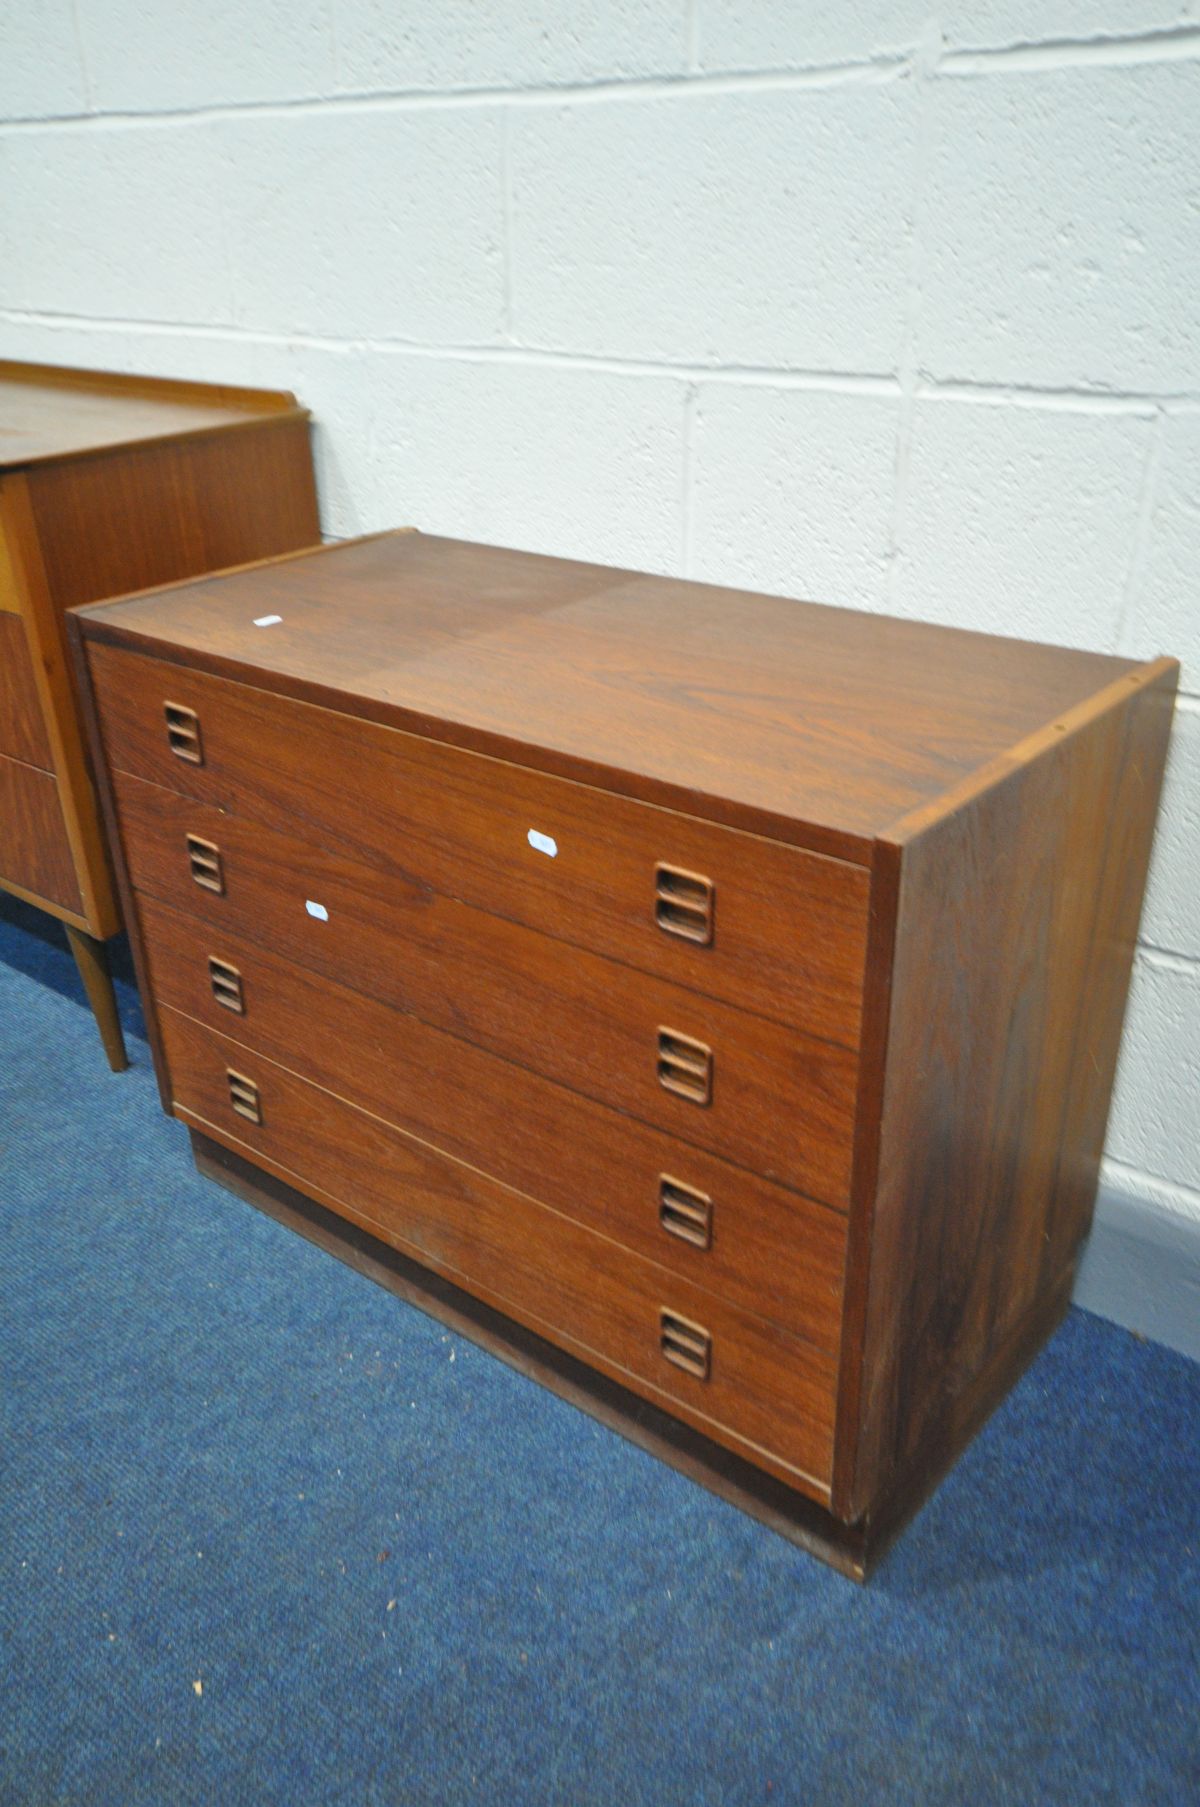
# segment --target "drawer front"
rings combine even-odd
[[[869,877],[864,869],[214,677],[95,643],[88,649],[110,760],[115,767],[286,831],[302,821],[312,838],[329,839],[366,863],[401,864],[414,882],[685,986],[854,1048],[859,1040]]]
[[[187,1122],[270,1163],[394,1245],[733,1447],[774,1456],[776,1462],[827,1485],[831,1471],[835,1358],[721,1301],[535,1202],[316,1088],[167,1008],[161,1023],[175,1109]]]
[[[82,902],[54,776],[0,755],[0,882],[15,886],[36,898],[75,913],[81,910]]]
[[[846,1230],[844,1217],[495,1057],[402,1012],[276,958],[239,935],[208,932],[189,917],[143,896],[138,908],[153,997],[243,1044],[246,1061],[259,1053],[689,1280],[830,1350],[839,1345]]]
[[[115,782],[124,845],[135,888],[203,919],[211,932],[230,931],[369,996],[376,996],[480,1047],[830,1204],[844,1205],[848,1197],[855,1067],[853,1054],[574,948],[415,885],[401,873],[385,873],[118,773]]]
[[[0,613],[0,754],[47,771],[52,768],[52,756],[43,720],[23,619],[13,613]]]

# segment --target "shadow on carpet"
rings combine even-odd
[[[864,1590],[848,1582],[194,1173],[184,1130],[161,1116],[133,991],[121,985],[134,1068],[111,1078],[58,929],[0,898],[0,1270],[3,1276],[0,1511],[0,1797],[5,1803],[170,1804],[610,1804],[875,1803],[1185,1803],[1200,1797],[1198,1519],[1200,1367],[1076,1310]]]

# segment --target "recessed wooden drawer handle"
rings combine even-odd
[[[201,731],[198,717],[195,711],[185,706],[167,702],[164,706],[168,742],[176,756],[188,763],[203,765],[204,760]]]
[[[711,1049],[704,1044],[670,1029],[660,1028],[658,1032],[657,1074],[660,1084],[667,1090],[692,1102],[706,1106],[711,1102],[713,1082],[713,1057]]]
[[[712,1238],[712,1202],[711,1197],[665,1174],[660,1176],[660,1222],[666,1232],[700,1249],[710,1249]]]
[[[217,895],[223,895],[225,890],[222,856],[217,846],[197,836],[188,834],[186,839],[191,875],[197,885]]]
[[[255,1081],[228,1068],[226,1073],[229,1090],[230,1103],[234,1112],[254,1124],[261,1125],[263,1121],[259,1089]]]
[[[705,1328],[663,1307],[660,1312],[660,1342],[661,1352],[667,1360],[698,1379],[708,1380],[711,1372],[711,1335]]]
[[[218,1004],[237,1014],[245,1014],[245,1004],[242,978],[238,968],[213,956],[208,956],[208,967],[212,994]]]
[[[702,945],[711,945],[714,932],[715,886],[709,878],[661,862],[655,869],[655,916],[658,926],[665,932]]]

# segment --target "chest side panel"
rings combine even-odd
[[[852,1231],[853,1267],[868,1244],[857,1473],[847,1504],[853,1513],[874,1508],[932,1458],[933,1443],[952,1453],[960,1430],[999,1398],[1024,1340],[1045,1334],[1047,1301],[1067,1299],[1072,1268],[1091,1219],[1170,721],[1176,669],[1149,668],[1078,721],[1067,723],[1002,779],[926,826],[899,848],[899,887],[874,1210],[861,1198]]]

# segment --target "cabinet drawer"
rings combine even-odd
[[[782,1324],[829,1351],[838,1347],[846,1234],[844,1217],[437,1030],[409,1015],[282,961],[229,931],[208,933],[189,917],[142,896],[137,907],[154,998],[235,1039],[251,1056],[260,1054],[337,1094],[724,1298]]]
[[[830,1474],[836,1359],[692,1286],[687,1282],[281,1069],[169,1009],[162,1010],[161,1025],[175,1109],[185,1120],[292,1177],[324,1202],[479,1296],[728,1444],[826,1485]]]
[[[0,755],[0,880],[43,900],[75,913],[81,909],[81,897],[54,776]]]
[[[44,770],[51,770],[52,758],[44,724],[23,619],[13,613],[0,613],[0,754]]]
[[[370,864],[401,865],[412,881],[676,983],[853,1047],[859,1039],[869,877],[864,869],[195,671],[94,643],[88,651],[110,762],[117,768],[277,828],[302,830]]]
[[[301,965],[416,1015],[423,1021],[762,1174],[833,1204],[844,1205],[848,1196],[856,1061],[850,1052],[655,979],[420,887],[402,874],[360,865],[342,855],[263,828],[119,773],[115,785],[126,856],[135,888],[202,919],[212,931],[237,933]]]

